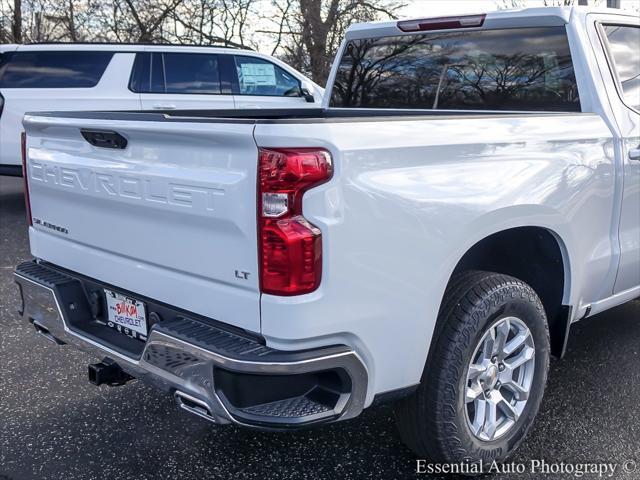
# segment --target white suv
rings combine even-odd
[[[39,44],[35,45],[0,45],[0,174],[21,175],[20,146],[21,121],[24,114],[31,111],[114,110],[231,109],[320,107],[324,90],[297,71],[277,59],[251,51],[210,47],[95,44]]]

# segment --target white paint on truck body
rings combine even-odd
[[[640,239],[632,236],[639,226],[631,220],[639,177],[626,149],[640,142],[638,113],[622,108],[597,36],[595,22],[605,19],[637,23],[632,17],[577,8],[495,13],[487,15],[488,25],[543,25],[569,22],[567,28],[583,113],[548,114],[532,112],[500,115],[472,112],[397,118],[377,117],[258,121],[203,118],[140,120],[134,114],[114,120],[103,120],[27,115],[24,121],[28,136],[29,176],[33,216],[69,230],[67,235],[38,224],[29,230],[33,255],[105,282],[263,335],[269,346],[289,351],[342,343],[353,348],[363,360],[369,373],[367,406],[376,394],[419,383],[425,364],[444,290],[457,263],[472,246],[490,235],[513,227],[540,227],[554,234],[562,251],[565,274],[563,304],[572,307],[572,320],[582,318],[590,305],[593,311],[613,306],[640,294],[630,272],[640,269]],[[333,156],[334,174],[330,181],[304,194],[304,216],[322,231],[323,267],[321,286],[311,294],[287,297],[260,294],[257,280],[256,181],[258,147],[321,147]],[[80,128],[100,128],[118,131],[130,141],[126,151],[93,148],[80,136]],[[349,35],[399,34],[394,24],[352,27]],[[234,276],[234,270],[250,272],[248,282]],[[615,287],[617,278],[631,284],[621,291]]]
[[[423,120],[296,125],[295,130],[286,125],[257,125],[255,135],[258,146],[321,146],[332,152],[336,170],[332,181],[305,194],[304,216],[323,231],[323,280],[319,290],[306,296],[290,298],[262,295],[262,334],[277,348],[299,346],[302,338],[309,347],[326,342],[327,337],[354,345],[366,361],[374,391],[388,391],[419,382],[445,287],[459,259],[477,242],[496,232],[520,226],[538,226],[549,230],[560,240],[566,257],[567,277],[566,304],[586,304],[611,295],[615,277],[616,247],[610,234],[611,220],[615,210],[616,172],[611,133],[600,117],[590,114],[538,116],[532,114],[508,118],[436,118]]]

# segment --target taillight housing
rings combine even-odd
[[[22,167],[22,171],[24,186],[25,207],[30,227],[33,225],[30,202],[28,183],[27,157],[26,140],[26,132],[21,132],[21,151]]]
[[[322,272],[322,236],[320,230],[305,219],[302,210],[302,201],[304,192],[329,180],[334,172],[330,153],[325,149],[309,148],[261,149],[259,151],[258,182],[258,223],[260,274],[261,291],[268,294],[288,296],[309,293],[317,289],[320,283]]]

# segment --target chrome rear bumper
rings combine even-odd
[[[15,279],[20,288],[22,301],[21,314],[46,338],[58,344],[69,344],[98,357],[107,357],[114,361],[128,374],[173,393],[181,408],[217,423],[231,423],[260,428],[291,428],[357,417],[364,407],[367,385],[367,371],[357,354],[347,346],[332,346],[312,351],[283,351],[272,349],[257,341],[180,314],[175,318],[152,325],[140,357],[129,355],[83,332],[82,324],[70,319],[84,310],[83,301],[87,289],[81,277],[46,264],[29,262],[16,267]],[[280,390],[282,398],[277,397]]]

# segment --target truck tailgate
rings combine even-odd
[[[121,288],[251,331],[260,331],[258,270],[256,228],[256,196],[257,154],[252,123],[215,123],[91,120],[26,115],[24,122],[27,137],[28,177],[33,225],[30,236],[32,253],[37,257]],[[107,148],[93,145],[83,137],[82,131],[92,139],[97,132],[116,132],[127,140],[126,148]]]

